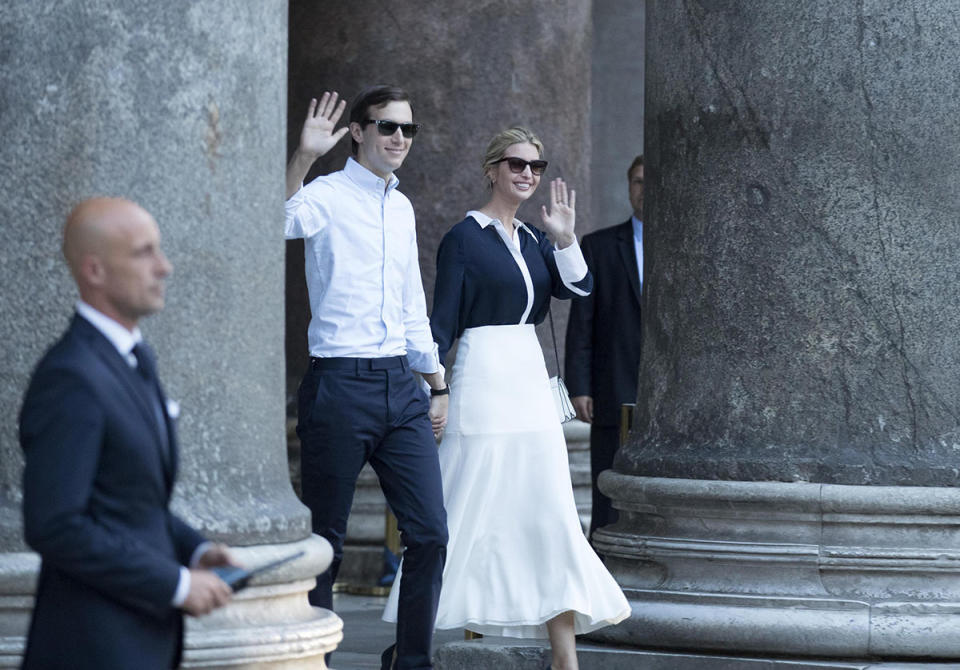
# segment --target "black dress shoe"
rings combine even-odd
[[[385,649],[381,655],[381,670],[391,670],[393,662],[396,645],[394,643]]]

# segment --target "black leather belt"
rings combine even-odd
[[[316,370],[349,370],[357,372],[394,369],[399,368],[406,370],[409,366],[406,356],[394,356],[392,357],[370,358],[336,357],[327,358],[311,357],[310,362],[312,368]]]

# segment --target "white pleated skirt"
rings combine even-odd
[[[439,451],[449,538],[436,626],[441,629],[464,628],[486,635],[525,638],[547,638],[546,621],[563,612],[574,611],[577,635],[625,620],[631,611],[623,593],[590,546],[582,531],[574,500],[566,446],[534,326],[525,324],[468,328],[461,337],[452,374],[448,423]],[[400,580],[399,572],[382,618],[395,622]]]

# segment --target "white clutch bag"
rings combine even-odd
[[[558,376],[550,377],[550,385],[561,424],[571,421],[576,415],[575,410],[569,397],[567,389],[562,379]]]

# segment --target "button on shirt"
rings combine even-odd
[[[305,269],[311,312],[308,339],[310,354],[315,357],[350,357],[369,358],[407,355],[414,370],[425,373],[440,371],[437,349],[430,332],[419,265],[414,212],[410,201],[397,190],[398,180],[392,174],[389,184],[350,158],[343,170],[316,179],[302,188],[286,202],[285,238],[305,240]]]

